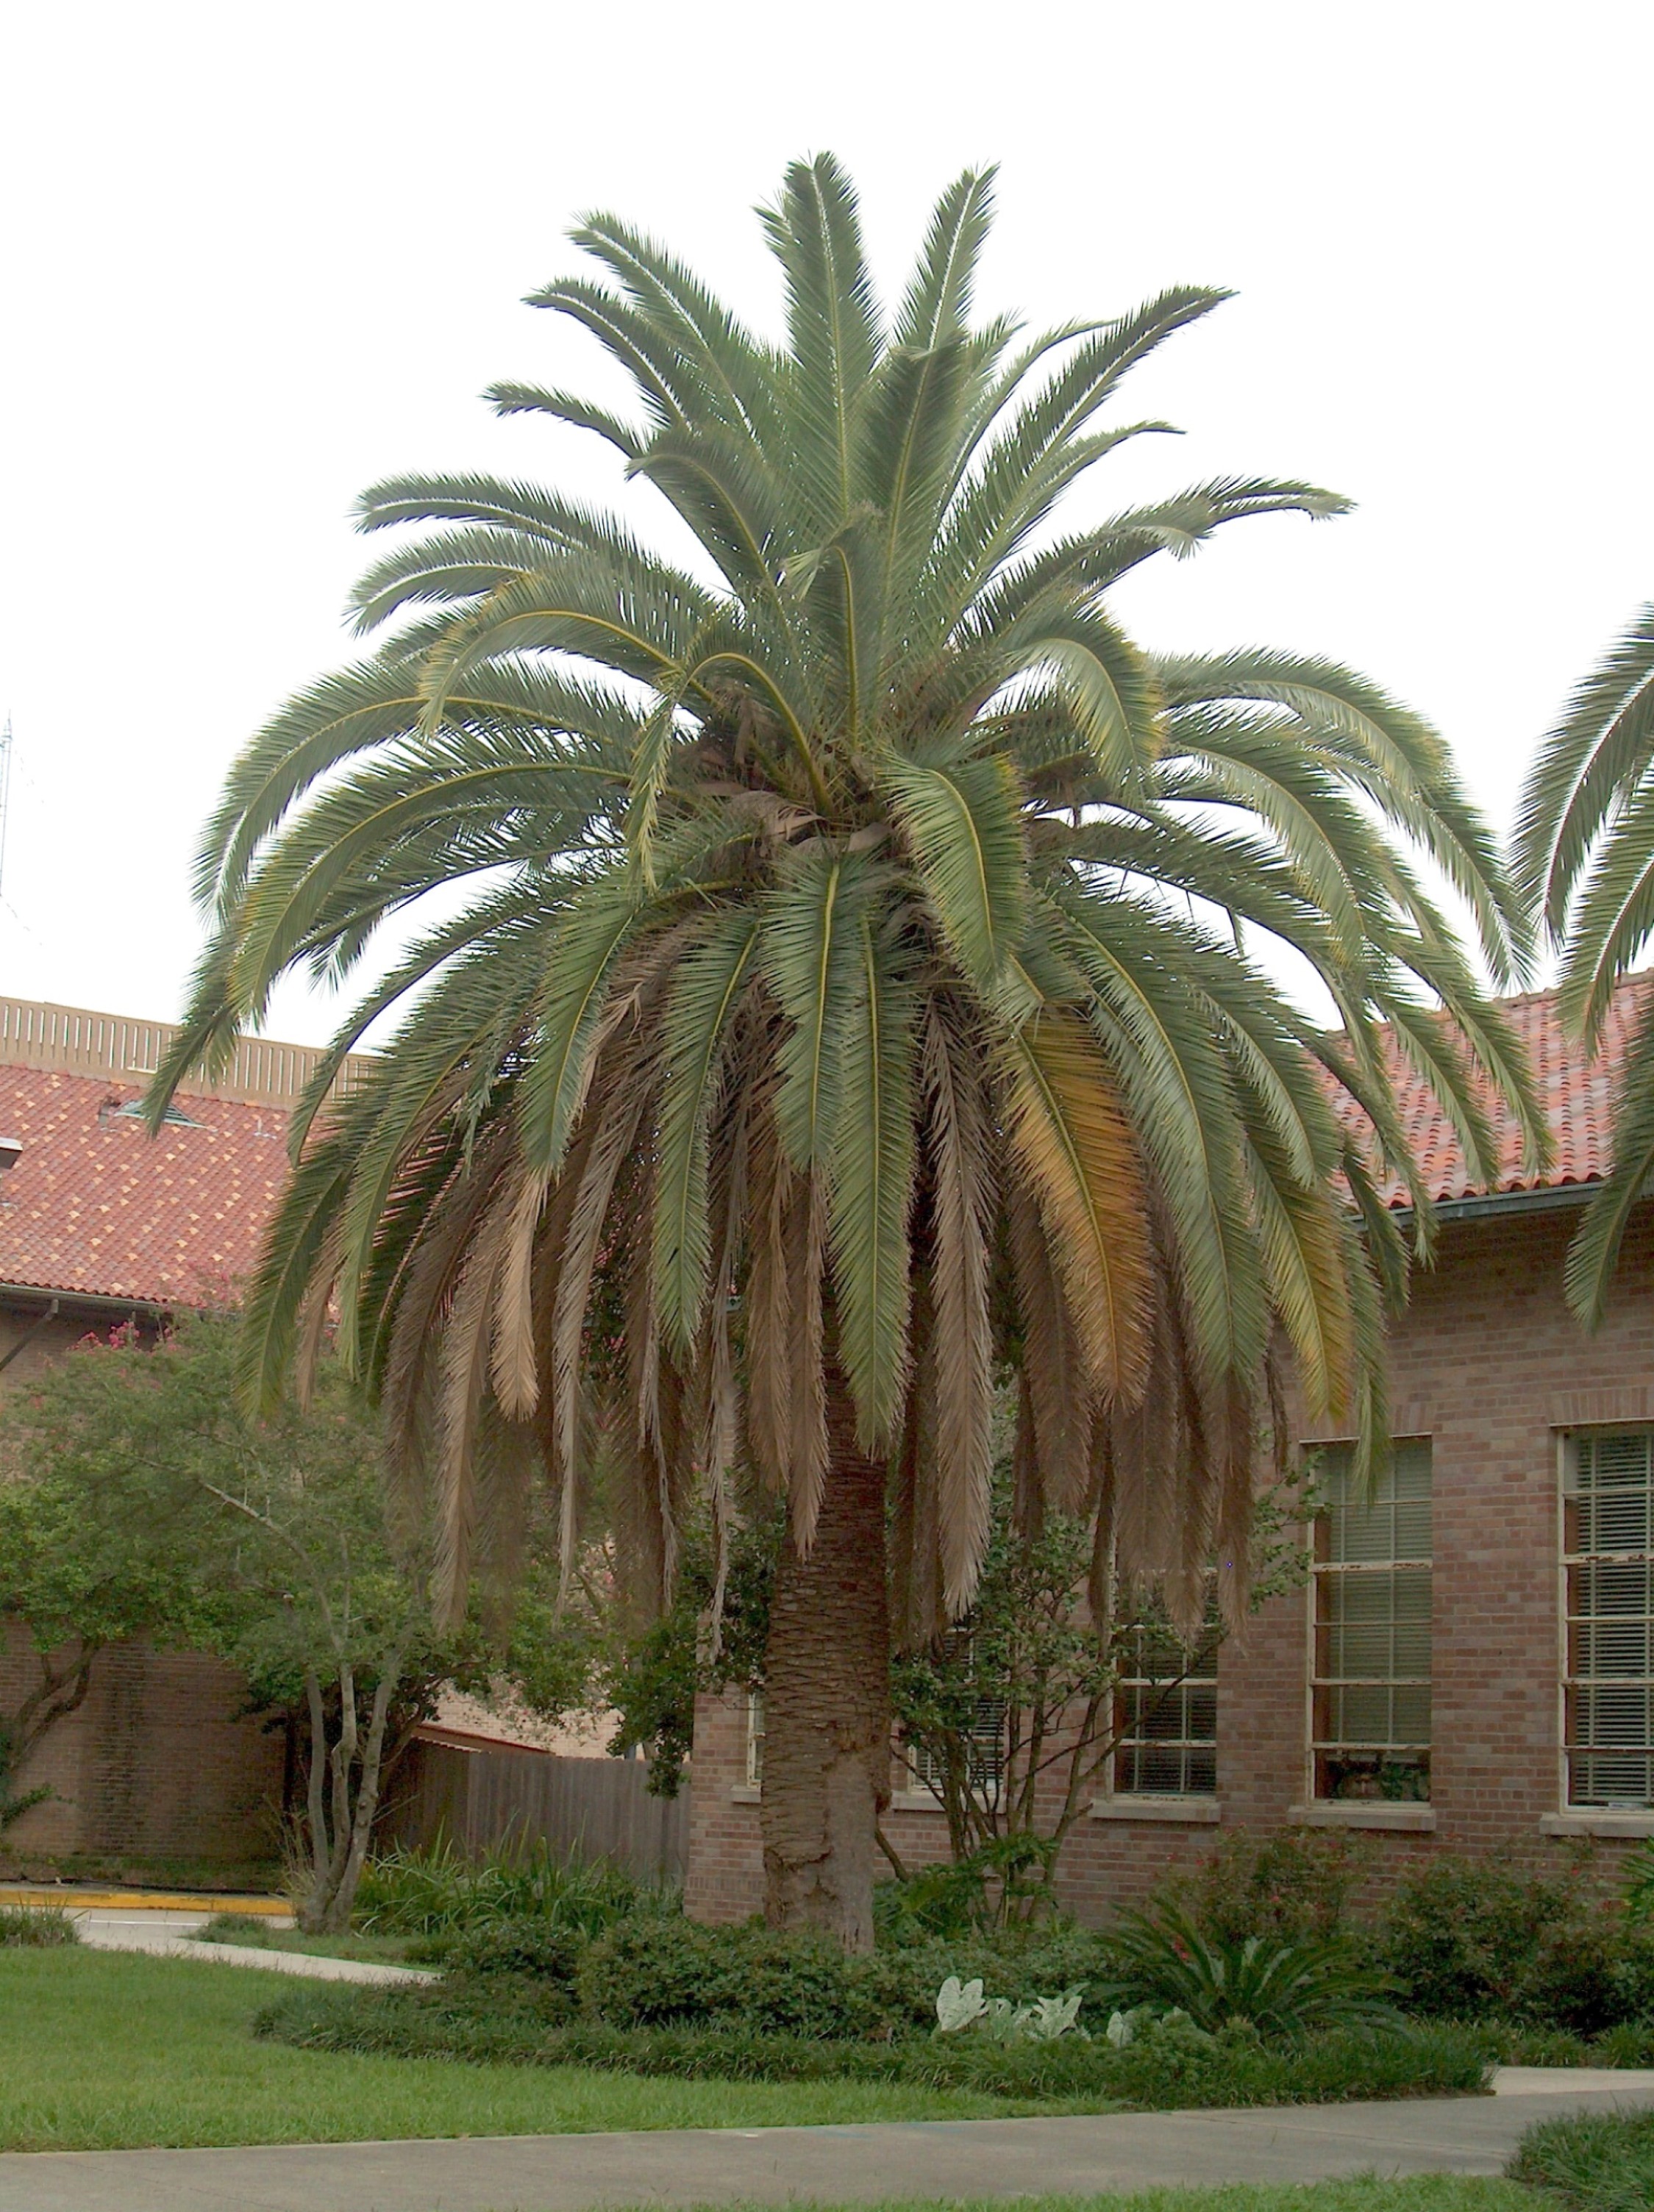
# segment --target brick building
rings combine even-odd
[[[1394,1475],[1371,1504],[1340,1496],[1346,1440],[1311,1434],[1333,1508],[1317,1526],[1310,1587],[1271,1601],[1217,1657],[1210,1675],[1162,1705],[1138,1742],[1119,1754],[1065,1855],[1067,1901],[1089,1919],[1203,1854],[1224,1830],[1304,1826],[1369,1837],[1379,1875],[1435,1849],[1546,1856],[1571,1837],[1596,1837],[1610,1853],[1654,1830],[1654,1205],[1633,1223],[1607,1322],[1587,1339],[1566,1312],[1563,1259],[1583,1201],[1604,1170],[1613,1071],[1627,1044],[1639,987],[1627,987],[1611,1017],[1601,1060],[1585,1066],[1546,994],[1512,1002],[1554,1131],[1556,1157],[1543,1176],[1524,1173],[1515,1129],[1502,1130],[1501,1170],[1491,1188],[1472,1188],[1453,1133],[1423,1085],[1401,1076],[1408,1132],[1441,1216],[1438,1256],[1391,1333]],[[702,1699],[696,1714],[688,1904],[703,1918],[744,1917],[763,1897],[757,1808],[761,1747],[745,1701]],[[946,1852],[946,1826],[927,1792],[898,1794],[886,1830],[909,1865]]]
[[[30,1373],[83,1336],[133,1321],[153,1326],[172,1311],[221,1298],[248,1270],[285,1176],[288,1110],[315,1066],[317,1054],[258,1039],[244,1042],[222,1079],[186,1087],[154,1141],[137,1116],[137,1102],[172,1034],[164,1025],[0,998],[0,1157],[11,1156],[0,1181],[0,1392],[26,1384]],[[243,1714],[243,1685],[234,1671],[208,1657],[125,1644],[97,1653],[83,1702],[45,1736],[19,1780],[23,1786],[50,1785],[55,1796],[23,1816],[4,1840],[7,1857],[25,1861],[72,1855],[99,1860],[216,1862],[227,1867],[273,1856],[287,1747]],[[0,1622],[0,1709],[9,1711],[38,1678],[39,1660],[18,1625]]]

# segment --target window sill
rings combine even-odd
[[[1639,1838],[1654,1838],[1654,1810],[1614,1810],[1584,1808],[1542,1814],[1539,1821],[1540,1832],[1548,1836]]]
[[[733,1786],[729,1792],[730,1802],[741,1804],[759,1804],[762,1794],[760,1788],[751,1784]]]
[[[1294,1825],[1334,1828],[1419,1832],[1432,1832],[1438,1825],[1435,1808],[1429,1803],[1388,1802],[1382,1801],[1316,1802],[1289,1807],[1287,1819]]]
[[[941,1801],[927,1788],[897,1789],[892,1791],[888,1809],[893,1812],[913,1812],[942,1814],[944,1809]]]
[[[1214,1826],[1222,1820],[1222,1807],[1217,1797],[1139,1796],[1128,1794],[1098,1796],[1092,1802],[1089,1812],[1092,1819],[1120,1821]]]

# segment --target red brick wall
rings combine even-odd
[[[1593,1420],[1654,1419],[1654,1212],[1633,1228],[1608,1322],[1588,1339],[1568,1316],[1562,1296],[1562,1258],[1579,1215],[1572,1207],[1443,1224],[1436,1268],[1416,1278],[1410,1309],[1391,1329],[1391,1395],[1396,1431],[1432,1437],[1434,1500],[1432,1833],[1363,1830],[1375,1881],[1383,1882],[1438,1848],[1551,1861],[1569,1846],[1542,1832],[1541,1819],[1560,1809],[1558,1431]],[[1073,1835],[1065,1856],[1066,1901],[1088,1922],[1146,1892],[1167,1870],[1195,1863],[1227,1829],[1282,1827],[1308,1796],[1305,1697],[1308,1601],[1301,1590],[1271,1602],[1251,1621],[1244,1645],[1227,1644],[1219,1657],[1219,1826],[1089,1819]],[[699,1917],[729,1920],[760,1908],[763,1886],[757,1807],[733,1795],[746,1779],[745,1706],[702,1699],[697,1707],[687,1905]],[[939,1815],[893,1810],[887,1830],[909,1863],[939,1855],[946,1842]],[[1610,1863],[1630,1846],[1605,1840],[1597,1848]]]

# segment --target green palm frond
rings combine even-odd
[[[1644,606],[1578,687],[1535,758],[1519,802],[1514,840],[1514,871],[1550,939],[1562,951],[1560,996],[1564,1014],[1589,1046],[1596,1046],[1623,980],[1639,963],[1654,932],[1654,602]],[[1615,1087],[1613,1169],[1591,1200],[1570,1249],[1566,1275],[1569,1304],[1584,1325],[1594,1328],[1602,1317],[1632,1210],[1645,1194],[1654,1155],[1654,1035],[1644,1008]]]
[[[1515,839],[1516,870],[1520,883],[1554,938],[1567,929],[1570,908],[1598,840],[1631,795],[1640,789],[1654,757],[1654,601],[1639,610],[1623,635],[1579,685],[1560,721],[1536,755],[1518,806]]]

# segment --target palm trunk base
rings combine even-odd
[[[841,1379],[830,1370],[828,1414],[831,1455],[813,1546],[802,1559],[792,1541],[784,1543],[772,1602],[765,1668],[765,1736],[761,1818],[765,1875],[765,1917],[773,1926],[818,1928],[853,1952],[873,1947],[873,1890],[879,1860],[876,1826],[890,1797],[890,1638],[885,1562],[885,1466],[856,1449],[853,1411]]]

